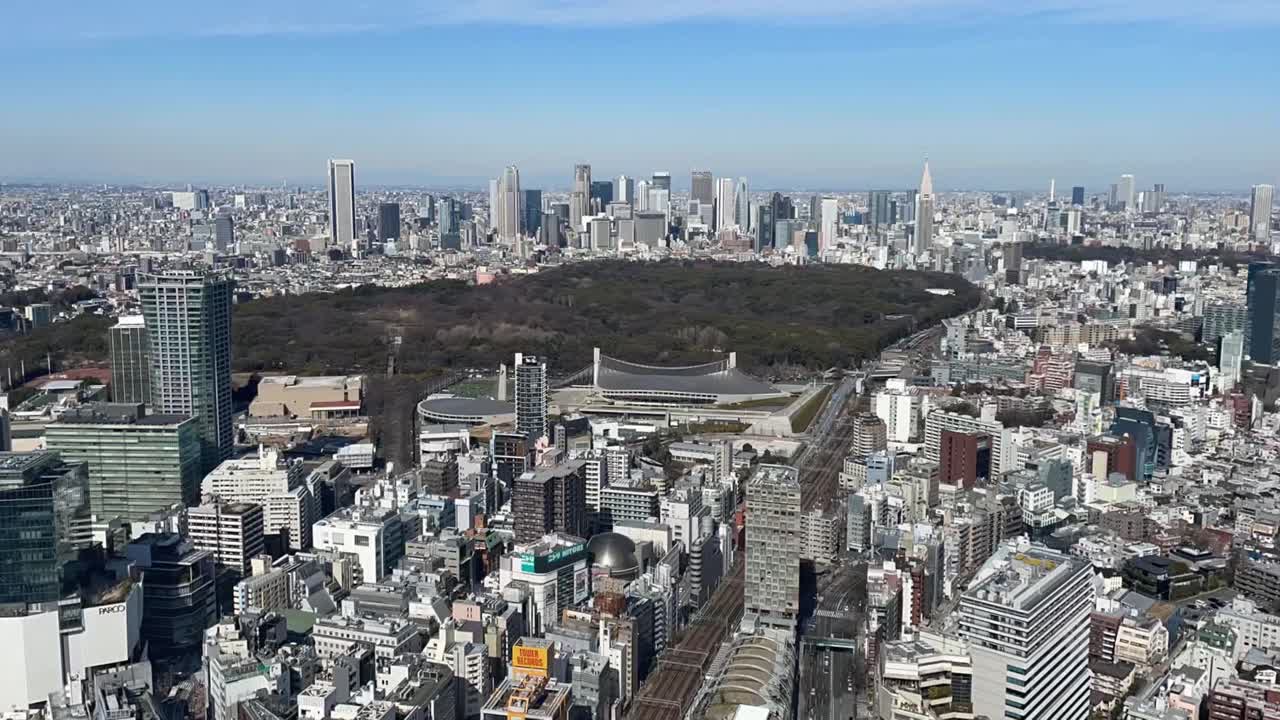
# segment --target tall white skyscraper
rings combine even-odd
[[[668,213],[670,210],[670,190],[659,187],[649,187],[648,194],[647,209],[654,212]]]
[[[751,213],[749,189],[746,177],[739,177],[735,194],[735,199],[736,207],[735,211],[736,223],[742,232],[748,233],[752,230],[751,225]]]
[[[1125,174],[1121,176],[1117,186],[1117,200],[1124,205],[1125,211],[1132,211],[1136,210],[1136,194],[1135,179],[1133,175],[1129,174]]]
[[[715,226],[717,230],[733,226],[736,222],[736,215],[737,211],[735,195],[735,184],[733,178],[717,178],[715,189]]]
[[[801,510],[801,492],[797,469],[789,466],[760,464],[748,482],[746,492],[746,557],[744,599],[746,611],[755,614],[762,623],[791,629],[795,628],[799,612],[799,568],[802,545]]]
[[[520,189],[519,170],[514,166],[507,166],[504,171],[498,185],[498,201],[497,228],[499,239],[510,244],[520,237],[522,231],[521,222],[524,215],[523,210],[523,196]]]
[[[820,212],[819,253],[823,254],[833,247],[839,238],[839,204],[836,198],[825,197],[821,199]]]
[[[1025,538],[1003,544],[979,570],[960,599],[959,636],[968,641],[973,664],[973,713],[978,716],[1032,720],[1088,720],[1090,709],[1091,674],[1089,668],[1089,617],[1094,605],[1093,570],[1089,561],[1026,542]]]
[[[635,185],[635,193],[636,197],[634,203],[636,211],[646,211],[650,209],[649,204],[649,192],[651,188],[651,183],[647,180],[640,180]]]
[[[913,247],[915,254],[919,255],[928,251],[932,245],[933,235],[934,207],[934,197],[932,180],[928,161],[926,160],[923,171],[918,194],[916,199],[915,228]]]
[[[352,252],[358,251],[354,202],[354,164],[353,160],[331,159],[328,163],[329,237],[330,245],[349,248]]]
[[[636,183],[634,178],[630,178],[625,175],[620,175],[614,182],[614,201],[632,204],[636,203]]]
[[[1251,194],[1250,225],[1251,236],[1258,242],[1270,242],[1270,228],[1273,206],[1274,186],[1267,184],[1253,186]]]

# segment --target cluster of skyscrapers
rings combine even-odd
[[[489,181],[490,228],[496,242],[517,247],[523,238],[536,238],[541,244],[589,249],[618,249],[642,245],[661,247],[676,233],[696,231],[729,247],[745,237],[748,248],[758,251],[794,249],[804,255],[817,256],[835,247],[845,234],[846,214],[839,197],[813,195],[805,206],[796,204],[791,197],[775,192],[753,199],[746,178],[716,177],[708,170],[692,170],[686,206],[681,213],[674,208],[670,172],[658,172],[641,181],[623,174],[611,180],[593,180],[591,165],[576,164],[567,200],[544,202],[543,192],[520,189],[518,169],[508,166],[500,178]],[[902,199],[890,191],[872,191],[869,195],[870,213],[859,221],[877,228],[902,223],[911,230],[911,252],[922,255],[933,245],[935,204],[932,179],[926,162],[919,188]]]

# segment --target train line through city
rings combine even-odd
[[[743,593],[745,564],[743,554],[739,553],[733,565],[701,611],[689,625],[680,641],[663,653],[636,698],[631,702],[627,717],[631,720],[682,720],[697,697],[712,659],[740,621],[744,607]],[[802,486],[802,508],[806,511],[816,507],[824,507],[834,497],[845,454],[852,440],[854,410],[858,399],[852,379],[846,378],[833,391],[813,427],[817,428],[815,440],[796,459]]]
[[[704,673],[723,642],[740,620],[743,610],[744,560],[740,553],[730,572],[721,582],[697,617],[690,623],[683,637],[678,644],[664,652],[637,697],[632,701],[628,717],[634,720],[680,720],[694,700],[703,683]]]

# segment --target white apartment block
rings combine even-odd
[[[241,702],[256,697],[260,693],[288,693],[289,673],[282,663],[273,660],[265,663],[262,659],[249,652],[247,642],[239,639],[222,639],[207,643],[204,654],[205,680],[208,693],[208,717],[212,720],[236,720],[239,716],[239,706]]]
[[[966,433],[982,433],[990,436],[992,444],[991,453],[991,473],[993,477],[1017,469],[1017,449],[1011,429],[1006,429],[994,416],[994,404],[984,408],[981,417],[972,417],[968,415],[940,410],[935,410],[929,413],[925,422],[925,459],[935,462],[940,460],[941,435],[944,430]]]
[[[602,492],[609,485],[608,468],[606,461],[602,453],[592,450],[583,454],[578,458],[584,463],[582,469],[584,480],[584,487],[585,504],[588,511],[600,512]]]
[[[631,455],[626,446],[609,446],[603,450],[607,471],[606,477],[612,482],[626,482],[630,472]]]
[[[1257,648],[1263,649],[1280,646],[1280,616],[1274,615],[1261,611],[1253,601],[1241,596],[1236,598],[1231,606],[1224,608],[1217,613],[1217,621],[1231,626],[1236,631],[1236,644],[1234,648],[1234,657],[1238,659],[1243,657],[1250,649]]]
[[[1131,366],[1126,370],[1127,382],[1127,390],[1129,397],[1142,397],[1149,401],[1170,405],[1189,405],[1195,400],[1205,397],[1209,391],[1209,380],[1208,375],[1181,368],[1153,369]]]
[[[310,549],[312,543],[311,526],[319,517],[319,502],[305,481],[305,471],[301,463],[283,461],[276,450],[261,448],[256,456],[223,461],[202,482],[202,493],[219,497],[222,501],[256,503],[264,508],[264,531],[270,534],[285,531],[288,536],[289,549],[299,551]]]
[[[686,442],[675,442],[667,446],[673,460],[688,464],[706,464],[712,466],[716,480],[720,480],[732,472],[732,444],[729,440],[710,443]]]
[[[660,521],[671,528],[673,541],[680,542],[687,548],[700,536],[701,518],[707,514],[704,510],[701,488],[681,487],[660,499]]]
[[[235,614],[240,615],[249,607],[267,610],[291,608],[290,580],[289,573],[281,569],[273,569],[263,574],[256,574],[243,579],[237,583],[233,591],[233,607]]]
[[[972,720],[975,716],[972,710],[972,682],[973,668],[966,644],[954,638],[922,633],[912,639],[888,642],[880,650],[882,661],[876,672],[876,696],[881,718],[888,720],[932,720],[939,717],[948,720]]]
[[[332,551],[354,559],[364,582],[372,583],[383,579],[395,566],[403,553],[404,546],[399,514],[394,510],[356,506],[342,509],[314,524],[312,530],[315,549]]]
[[[876,393],[873,397],[873,411],[886,425],[887,441],[894,443],[909,443],[918,440],[921,434],[921,428],[923,397],[909,390],[900,379],[891,379],[884,390]]]
[[[660,516],[659,493],[654,489],[612,485],[603,489],[601,493],[601,513],[607,516],[611,524],[622,522],[643,522]]]
[[[1157,618],[1147,618],[1141,621],[1131,618],[1125,618],[1117,631],[1114,650],[1115,660],[1128,662],[1138,667],[1149,667],[1159,662],[1169,653],[1169,635],[1167,629]]]
[[[433,424],[421,426],[418,433],[418,462],[429,460],[449,460],[468,452],[470,448],[470,426],[458,424]]]
[[[839,486],[842,491],[849,492],[856,492],[860,490],[866,485],[868,473],[866,459],[861,456],[852,456],[844,458],[842,470],[839,476]]]
[[[392,618],[352,618],[340,615],[316,619],[312,632],[317,655],[322,658],[333,658],[346,654],[357,642],[372,647],[376,657],[390,659],[405,653],[416,653],[422,649],[422,639],[417,626],[406,619]]]

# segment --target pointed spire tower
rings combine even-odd
[[[932,244],[933,234],[934,206],[934,197],[933,184],[928,161],[926,158],[916,201],[917,203],[913,242],[913,252],[918,256],[928,253]]]

